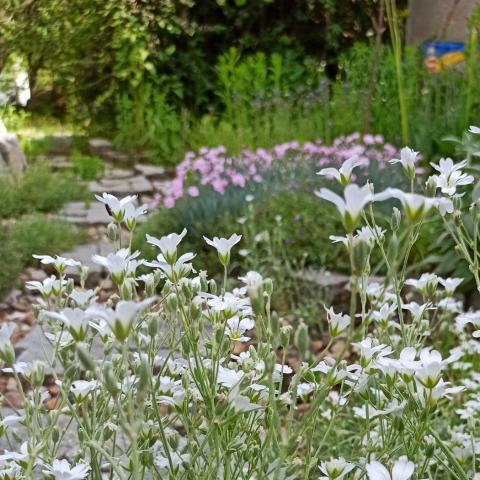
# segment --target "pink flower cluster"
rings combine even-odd
[[[298,164],[309,162],[314,168],[327,166],[340,167],[345,160],[355,155],[362,159],[366,168],[375,161],[379,169],[383,169],[387,161],[395,156],[399,152],[392,144],[385,143],[381,135],[367,135],[361,136],[358,132],[353,134],[336,138],[332,145],[324,145],[321,140],[300,144],[297,140],[281,144],[269,149],[259,148],[255,150],[244,149],[239,156],[229,156],[224,145],[213,148],[201,147],[198,152],[187,152],[183,160],[176,168],[176,175],[163,197],[163,206],[171,209],[179,199],[186,195],[193,198],[198,197],[202,188],[209,188],[221,194],[229,187],[236,187],[243,188],[254,183],[261,183],[265,174],[285,159],[290,163]]]

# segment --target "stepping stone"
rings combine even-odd
[[[160,177],[160,178],[165,176],[166,172],[165,168],[160,166],[145,164],[137,164],[133,167],[138,173],[146,177],[151,178],[156,178]]]
[[[114,179],[112,180],[127,179],[133,177],[135,174],[133,170],[125,169],[108,169],[105,174],[104,179]]]
[[[98,202],[93,203],[89,208],[84,202],[71,202],[66,204],[59,214],[60,218],[74,224],[87,226],[94,225],[106,225],[112,221],[104,205]]]
[[[90,138],[87,143],[89,151],[93,154],[97,154],[108,149],[112,149],[113,145],[111,141],[105,138]]]
[[[71,169],[73,168],[73,164],[69,161],[69,157],[62,155],[57,155],[53,156],[47,157],[47,159],[51,166],[54,170],[62,170]]]
[[[89,189],[91,193],[98,194],[105,192],[118,196],[123,196],[131,194],[141,194],[153,192],[153,184],[146,178],[141,175],[123,179],[104,179],[99,182],[95,181],[89,183]]]

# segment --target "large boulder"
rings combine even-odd
[[[14,176],[21,176],[26,168],[26,160],[19,143],[16,135],[8,133],[4,125],[0,119],[0,171],[8,169]]]

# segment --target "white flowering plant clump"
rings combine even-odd
[[[462,224],[460,189],[475,179],[461,170],[467,165],[442,159],[422,190],[416,174],[416,152],[407,148],[391,163],[401,163],[412,186],[408,193],[394,188],[375,193],[373,184],[359,186],[351,183],[355,159],[330,177],[338,180],[341,193],[321,188],[317,196],[336,205],[345,227],[345,236],[331,236],[348,250],[351,261],[351,298],[349,314],[325,305],[329,338],[317,359],[310,352],[307,326],[302,322],[295,333],[271,309],[272,281],[251,270],[235,280],[230,277],[231,253],[242,237],[204,239],[216,251],[226,274],[220,283],[195,270],[195,253],[180,251],[186,230],[160,238],[147,236],[147,241],[159,249],[157,258],[145,260],[130,247],[137,220],[147,209],[135,205],[135,196],[118,199],[106,193],[100,198],[113,218],[107,233],[116,246],[115,253],[93,259],[108,270],[116,292],[100,302],[100,288],[85,289],[86,269],[73,259],[37,255],[42,264],[51,264],[57,273],[42,282],[29,282],[28,287],[40,294],[36,318],[53,349],[48,362],[18,363],[11,343],[12,325],[0,328],[0,357],[4,363],[3,371],[14,376],[23,404],[0,420],[0,434],[11,447],[0,455],[0,479],[53,478],[59,480],[102,479],[238,479],[247,480],[328,479],[406,480],[479,478],[480,421],[480,312],[466,311],[454,295],[463,279],[438,277],[433,271],[408,279],[409,256],[423,223],[436,214],[443,218],[480,288],[478,269],[478,203],[472,203],[473,233]],[[379,223],[373,206],[388,199],[399,201],[404,213],[394,207],[390,225]],[[44,386],[45,372],[53,372],[60,392],[53,410],[44,405],[50,394]],[[386,275],[383,282],[372,276],[378,266],[369,264],[374,250],[378,249]],[[292,342],[296,347],[300,361],[294,367],[285,361]],[[80,288],[66,275],[67,267],[80,268]],[[75,446],[64,459],[65,445],[73,434]]]

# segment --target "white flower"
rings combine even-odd
[[[382,240],[386,231],[380,227],[376,225],[373,229],[369,226],[365,226],[358,230],[357,231],[356,240],[359,242],[363,242],[368,244],[371,248],[376,240]]]
[[[433,175],[432,177],[436,183],[437,188],[441,188],[442,193],[451,196],[455,194],[457,186],[467,185],[473,183],[474,177],[461,172],[460,169],[467,165],[467,160],[455,164],[451,158],[441,158],[438,165],[431,162],[432,167],[440,173],[440,175]]]
[[[112,278],[117,284],[121,284],[125,276],[135,274],[137,267],[143,264],[144,260],[134,260],[141,254],[138,250],[132,254],[128,248],[123,248],[114,253],[108,254],[106,257],[96,254],[92,256],[92,261],[106,268],[112,277]]]
[[[95,295],[95,291],[91,289],[83,291],[75,289],[69,294],[69,298],[73,300],[78,306],[82,306],[89,305],[94,302],[97,298]]]
[[[170,262],[174,262],[176,259],[176,255],[178,246],[188,231],[184,228],[180,234],[172,233],[168,235],[164,236],[159,239],[150,235],[146,234],[147,242],[148,243],[157,247],[160,249],[164,257]]]
[[[375,195],[374,198],[375,201],[383,201],[393,197],[400,200],[408,219],[412,221],[419,219],[424,214],[431,210],[432,208],[437,207],[442,215],[453,212],[453,204],[450,199],[432,198],[413,193],[406,193],[399,189],[393,188],[387,188],[385,191]]]
[[[156,299],[150,298],[141,302],[125,301],[119,301],[113,311],[111,308],[103,308],[99,306],[92,306],[87,311],[91,318],[97,317],[104,320],[117,339],[122,341],[126,339],[133,325],[133,321],[138,314],[152,303]]]
[[[30,290],[34,290],[39,291],[44,298],[48,298],[52,295],[59,296],[62,290],[66,285],[66,280],[60,280],[53,275],[41,281],[30,281],[26,282],[26,288]]]
[[[77,403],[81,402],[85,399],[88,394],[96,389],[98,385],[97,381],[93,380],[94,381],[77,380],[72,383],[70,390],[74,396]]]
[[[47,255],[40,255],[34,254],[33,257],[40,260],[42,264],[50,265],[49,264],[53,265],[55,269],[61,274],[66,268],[68,266],[70,267],[81,266],[81,262],[80,262],[57,255],[54,257]]]
[[[359,349],[361,357],[361,365],[364,367],[368,366],[374,358],[386,356],[392,354],[392,347],[382,344],[377,344],[375,345],[371,337],[367,337],[360,342],[353,343],[351,344]]]
[[[238,385],[231,389],[228,395],[228,398],[236,412],[248,412],[253,410],[257,410],[261,408],[258,404],[252,403],[248,397],[240,394]]]
[[[61,460],[55,459],[51,466],[46,466],[47,470],[43,472],[48,475],[53,476],[55,480],[81,480],[86,479],[88,475],[90,470],[89,466],[85,464],[77,464],[76,466],[72,467],[68,461],[64,459]]]
[[[125,216],[125,209],[128,204],[132,204],[133,205],[137,197],[136,195],[127,196],[121,199],[119,199],[113,195],[107,193],[103,193],[102,196],[96,195],[95,196],[101,203],[105,204],[107,210],[109,215],[113,217],[115,221],[119,222],[119,223],[123,221]]]
[[[83,310],[79,308],[67,308],[59,312],[48,311],[44,313],[49,317],[61,321],[64,325],[68,327],[70,332],[75,340],[80,341],[84,339],[89,325],[89,315]]]
[[[217,383],[225,386],[229,388],[233,388],[234,386],[238,385],[244,376],[244,371],[237,371],[227,368],[223,367],[219,364],[217,379]]]
[[[474,126],[473,125],[469,127],[469,132],[475,134],[480,134],[480,127]]]
[[[137,220],[139,217],[146,214],[148,210],[148,206],[145,204],[137,208],[133,203],[126,203],[124,210],[124,222],[128,230],[131,231],[135,228]]]
[[[373,461],[365,466],[366,468],[369,480],[409,480],[412,476],[416,467],[413,462],[409,461],[407,457],[403,456],[396,461],[390,474],[386,467],[377,461]]]
[[[316,174],[324,176],[329,176],[335,178],[342,186],[346,186],[350,181],[352,172],[354,168],[363,164],[363,161],[357,156],[353,156],[345,161],[339,169],[331,168],[325,168],[321,170]]]
[[[227,324],[225,329],[225,333],[231,340],[239,342],[248,342],[251,338],[243,335],[245,332],[254,329],[255,323],[251,318],[245,318],[241,319],[235,316],[228,319]]]
[[[388,162],[392,164],[401,163],[406,172],[408,177],[412,179],[415,177],[415,163],[417,159],[418,152],[413,151],[410,147],[403,147],[400,152],[400,159],[393,159]]]
[[[220,312],[224,312],[227,318],[232,317],[240,312],[244,315],[249,315],[253,313],[251,307],[249,298],[241,298],[227,291],[222,297],[212,296],[208,301],[208,305],[215,311]]]
[[[440,284],[444,287],[445,291],[449,296],[453,295],[453,294],[458,286],[463,282],[463,278],[448,278],[444,279],[440,277],[439,276],[438,280]]]
[[[263,278],[261,274],[255,271],[250,271],[244,276],[238,279],[246,285],[247,291],[250,297],[253,298],[257,297],[258,293],[263,285]]]
[[[225,267],[230,261],[230,254],[232,247],[238,243],[241,240],[242,236],[233,233],[229,239],[223,238],[214,237],[213,240],[203,237],[207,244],[216,248],[221,262]]]
[[[419,279],[407,279],[405,282],[406,285],[410,285],[417,289],[423,294],[432,297],[436,291],[438,286],[439,278],[436,274],[430,273],[423,273]]]
[[[176,283],[181,279],[186,276],[191,272],[194,271],[191,262],[195,256],[193,253],[189,252],[180,256],[173,265],[168,262],[165,258],[163,254],[159,254],[156,261],[148,262],[144,262],[144,265],[162,270],[163,272],[172,283]]]
[[[320,480],[340,480],[345,477],[345,476],[356,467],[354,465],[348,462],[342,457],[334,459],[333,458],[328,461],[324,462],[320,464],[319,468],[323,475],[320,478]]]
[[[324,308],[327,313],[327,317],[329,329],[329,333],[332,338],[338,337],[350,324],[351,320],[350,316],[342,313],[338,313],[338,314],[334,312],[333,307],[327,308],[324,304]]]
[[[369,185],[367,184],[361,187],[355,184],[348,184],[344,191],[344,198],[328,189],[324,188],[315,193],[317,196],[334,204],[340,212],[345,227],[348,231],[352,231],[355,227],[359,219],[361,213],[363,209],[369,202],[373,200],[373,195]]]

